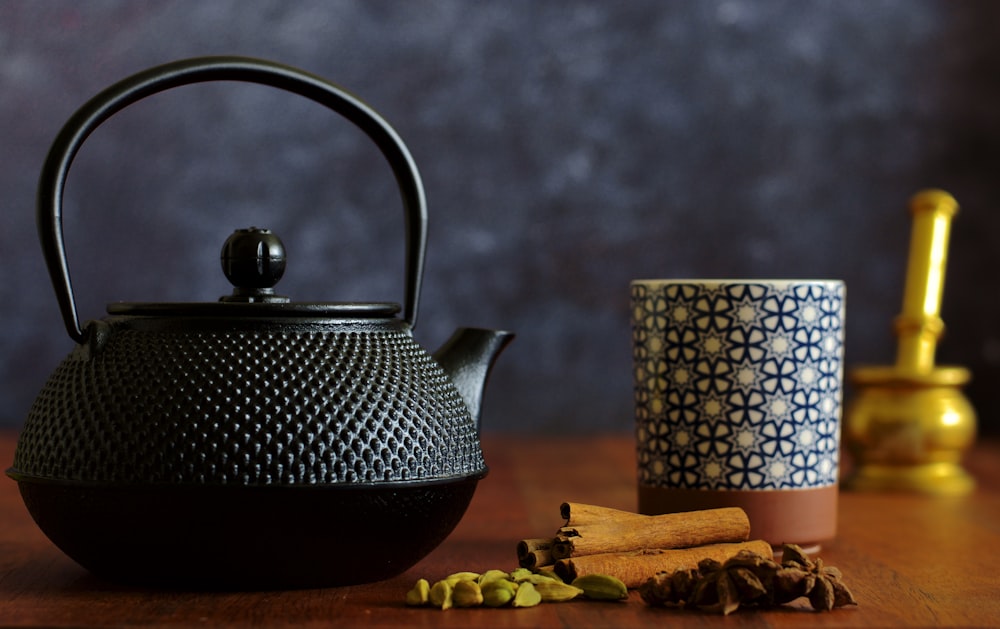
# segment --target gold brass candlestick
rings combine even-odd
[[[910,204],[913,221],[902,313],[894,320],[898,347],[895,366],[861,366],[848,373],[849,379],[856,388],[856,397],[845,413],[845,439],[854,459],[855,469],[845,486],[859,490],[900,490],[936,494],[961,494],[972,490],[974,481],[961,465],[962,454],[974,441],[976,429],[976,413],[960,388],[971,378],[968,369],[955,366],[935,367],[935,349],[945,326],[940,314],[951,220],[958,210],[958,204],[952,196],[940,190],[927,190],[914,195]]]

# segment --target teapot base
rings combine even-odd
[[[460,521],[483,474],[442,481],[354,486],[314,485],[304,486],[114,485],[32,478],[10,473],[17,481],[26,507],[42,531],[68,556],[95,575],[118,583],[198,590],[268,590],[343,586],[379,581],[401,574],[436,548]]]

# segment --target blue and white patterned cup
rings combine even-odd
[[[634,280],[631,285],[634,379],[640,512],[660,513],[738,505],[748,511],[752,537],[778,545],[789,542],[812,547],[835,536],[843,372],[844,284],[836,280]]]

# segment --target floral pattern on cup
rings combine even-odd
[[[840,281],[690,281],[633,281],[631,294],[639,481],[645,485],[675,488],[725,490],[765,490],[824,487],[837,483],[843,364],[844,287]]]

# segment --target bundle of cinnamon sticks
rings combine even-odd
[[[773,556],[770,544],[763,541],[749,541],[750,523],[746,514],[741,508],[723,508],[650,516],[593,505],[568,502],[561,505],[560,512],[565,523],[552,538],[523,539],[517,545],[518,562],[522,567],[536,569],[549,566],[566,582],[587,574],[607,574],[618,578],[630,588],[636,588],[657,572],[696,568],[699,561],[708,558],[723,562],[744,549],[769,558]]]

